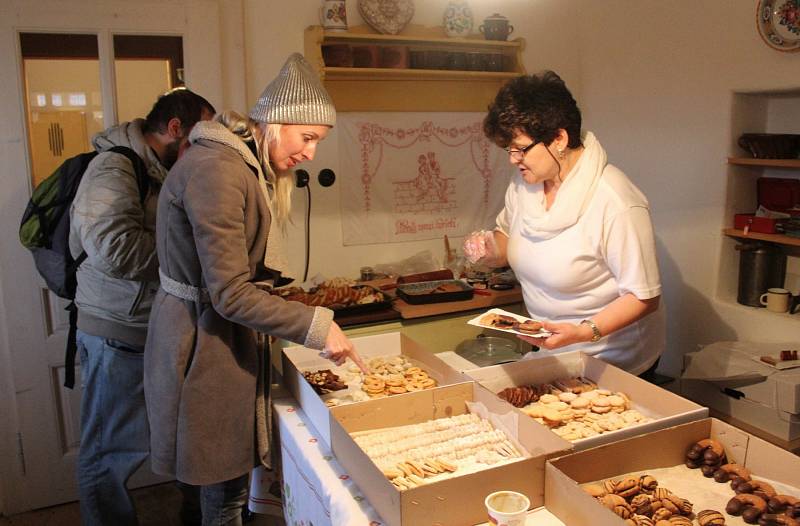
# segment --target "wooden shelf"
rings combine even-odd
[[[731,228],[723,228],[723,233],[728,236],[741,239],[747,239],[765,241],[788,246],[800,247],[800,238],[791,237],[779,234],[768,234],[753,232],[748,232],[746,235],[743,230]]]
[[[800,169],[800,159],[767,159],[745,158],[740,158],[728,157],[728,164],[746,166],[774,168]]]
[[[325,81],[344,80],[362,80],[367,81],[390,80],[412,80],[422,82],[428,81],[451,80],[476,81],[488,81],[507,80],[519,76],[519,73],[505,72],[491,72],[444,70],[405,69],[383,68],[361,68],[325,67]]]
[[[491,49],[496,51],[507,50],[516,50],[524,46],[524,42],[521,38],[508,41],[499,41],[471,38],[455,38],[408,34],[391,35],[361,32],[322,31],[322,37],[326,43],[346,43],[361,44],[365,43],[388,44],[403,44],[436,45],[440,48],[450,48]]]
[[[386,35],[374,33],[365,26],[351,27],[349,32],[324,31],[320,26],[311,26],[305,30],[305,57],[315,68],[331,96],[338,111],[457,112],[485,111],[502,85],[510,79],[526,73],[521,59],[525,43],[521,38],[510,41],[494,41],[475,38],[446,38],[442,27],[408,26],[401,35]],[[455,70],[425,69],[326,67],[322,55],[323,44],[379,45],[398,45],[413,50],[487,53],[502,54],[509,71],[500,72]]]

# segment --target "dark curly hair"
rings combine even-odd
[[[501,147],[507,147],[519,131],[536,140],[548,145],[556,138],[559,129],[565,129],[569,137],[568,148],[580,147],[581,114],[576,102],[562,79],[554,71],[546,71],[537,75],[520,76],[509,81],[502,87],[489,107],[488,113],[483,122],[483,131],[487,137]]]

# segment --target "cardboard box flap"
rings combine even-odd
[[[745,465],[749,442],[751,435],[737,428],[717,419],[711,419],[711,429],[707,438],[711,437],[720,442],[725,449],[729,462]],[[691,444],[686,444],[687,447]]]
[[[579,488],[577,483],[547,461],[545,468],[545,506],[551,513],[559,518],[564,525],[619,526],[621,522],[620,518],[610,510],[599,504],[595,499]]]
[[[398,427],[420,423],[436,418],[442,418],[465,413],[467,410],[463,399],[473,400],[473,385],[471,381],[449,386],[445,389],[434,389],[417,392],[414,403],[409,403],[404,396],[395,396],[380,399],[381,404],[367,403],[361,403],[338,406],[331,409],[333,415],[347,432],[351,433],[368,430],[385,428]]]
[[[358,466],[358,472],[349,474],[368,498],[370,503],[375,509],[380,511],[381,517],[389,524],[401,524],[401,495],[381,472],[376,468],[367,454],[351,439],[349,434],[336,418],[332,418],[330,423],[331,443],[335,448],[333,452],[343,466],[354,466]],[[374,469],[364,469],[371,465]],[[350,471],[353,468],[347,467]]]
[[[622,474],[639,470],[667,467],[681,463],[687,449],[690,444],[710,436],[712,424],[708,418],[686,424],[595,447],[576,454],[560,457],[551,461],[558,468],[579,484],[610,478]],[[670,434],[671,438],[667,440],[659,440],[657,447],[654,447],[653,436],[656,432]],[[591,452],[591,462],[587,462],[585,454]]]
[[[754,472],[755,476],[788,483],[796,487],[800,487],[800,469],[798,469],[798,456],[788,451],[779,448],[755,436],[748,435],[746,454],[743,464]]]

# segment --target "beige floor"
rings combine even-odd
[[[180,526],[178,511],[181,497],[179,492],[172,483],[168,483],[139,489],[132,492],[139,515],[140,526]],[[74,502],[6,517],[0,517],[0,526],[80,526],[80,516],[77,502]],[[267,518],[256,514],[254,520],[247,523],[247,526],[265,526],[274,524]]]

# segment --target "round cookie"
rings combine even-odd
[[[572,392],[566,391],[568,392],[563,392],[558,395],[558,399],[563,402],[568,403],[570,403],[578,398],[578,395]]]
[[[588,409],[591,404],[591,400],[587,398],[583,397],[578,397],[570,402],[570,406],[574,409]]]

